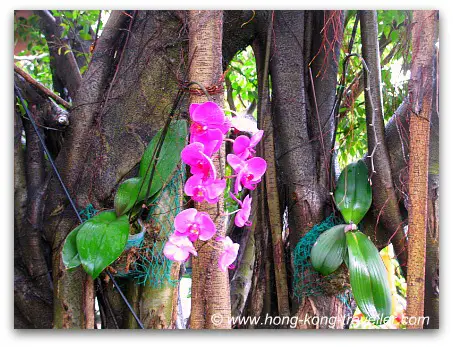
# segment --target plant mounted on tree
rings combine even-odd
[[[391,294],[385,266],[377,249],[367,236],[358,230],[357,226],[366,214],[371,205],[372,199],[371,187],[367,178],[368,171],[364,162],[360,159],[358,162],[347,165],[340,175],[334,195],[335,202],[344,219],[348,224],[337,225],[321,234],[311,250],[311,261],[314,268],[324,276],[328,275],[337,270],[344,261],[349,270],[350,282],[355,300],[359,308],[368,320],[377,325],[384,324],[391,314]]]
[[[103,211],[76,227],[67,237],[62,251],[63,263],[67,269],[73,269],[80,265],[93,278],[97,278],[102,271],[116,260],[124,251],[130,234],[134,233],[136,229],[141,230],[141,226],[136,226],[133,220],[139,218],[141,212],[137,213],[138,208],[142,209],[144,203],[148,206],[157,198],[158,194],[172,177],[180,162],[180,153],[186,142],[187,132],[187,125],[185,120],[178,120],[171,123],[164,135],[162,130],[157,133],[146,148],[140,163],[139,176],[124,181],[119,187],[114,199],[114,210]],[[164,159],[159,161],[159,157]]]

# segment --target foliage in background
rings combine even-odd
[[[236,112],[244,112],[252,103],[257,101],[258,95],[258,83],[255,57],[251,46],[248,46],[245,50],[238,52],[231,62],[228,71],[226,75],[227,83],[226,93],[231,92],[234,105],[228,105],[230,109],[236,110]],[[256,120],[256,109],[253,115]],[[224,100],[228,100],[228,95],[226,95]],[[230,89],[228,84],[232,85]]]
[[[407,84],[409,77],[410,49],[410,11],[382,10],[378,12],[378,29],[381,52],[381,75],[384,112],[384,122],[388,121],[401,103],[407,94]],[[364,94],[363,90],[358,97],[349,104],[345,100],[348,94],[354,92],[349,90],[356,77],[360,74],[362,67],[360,60],[353,56],[349,61],[345,86],[345,93],[340,111],[340,119],[336,136],[336,145],[338,161],[341,169],[351,162],[363,157],[367,151],[366,122]],[[361,47],[360,24],[358,25],[352,52],[347,52],[348,46],[352,33],[355,19],[356,11],[348,11],[342,48],[340,54],[340,63],[338,75],[339,81],[343,72],[343,62],[347,53],[356,53],[361,55]]]
[[[19,61],[18,65],[31,75],[35,79],[43,84],[50,89],[53,89],[52,80],[52,74],[49,63],[50,61],[49,52],[46,40],[39,28],[39,18],[36,14],[26,18],[16,18],[14,22],[15,43],[20,39],[28,42],[27,48],[16,56],[14,60]],[[51,12],[54,17],[60,20],[60,26],[63,28],[61,38],[71,37],[77,40],[93,40],[97,28],[100,11],[101,17],[98,36],[101,33],[111,11],[87,10],[67,10],[63,11],[53,10]],[[87,51],[78,51],[71,49],[76,57],[85,56],[85,64],[79,68],[82,74],[86,71],[91,57],[91,52]]]
[[[252,104],[256,105],[258,98],[258,80],[256,68],[256,61],[251,45],[245,49],[237,53],[231,61],[226,74],[225,79],[226,88],[225,89],[225,109],[228,115],[228,110],[233,111],[229,116],[243,115],[250,110]],[[227,186],[224,193],[225,209],[228,214],[239,209],[237,202],[232,199],[229,194],[232,185],[231,180],[227,180]],[[233,174],[231,167],[226,164],[225,171],[225,176],[229,176]],[[255,122],[257,117],[256,107],[249,116],[253,117]]]
[[[28,18],[16,18],[14,22],[14,31],[15,35],[14,40],[16,45],[18,40],[26,41],[29,40],[27,47],[27,49],[19,53],[15,60],[19,61],[18,65],[38,81],[52,90],[52,75],[49,64],[50,60],[46,39],[41,33],[39,29],[39,18],[37,15],[33,15]]]

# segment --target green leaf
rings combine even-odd
[[[154,164],[153,156],[159,141],[162,131],[161,129],[153,138],[146,149],[140,164],[139,177],[132,178],[125,181],[120,185],[114,199],[114,205],[117,216],[125,214],[131,210],[135,203],[153,197],[168,183],[181,160],[180,153],[186,144],[187,138],[187,123],[183,120],[179,120],[170,124],[168,131],[163,142],[157,162],[148,196],[146,196],[151,176],[152,168]]]
[[[80,30],[79,35],[82,40],[86,40],[88,41],[92,40],[92,38],[90,34],[88,33],[86,33],[82,31],[81,32]]]
[[[346,239],[348,250],[348,264],[351,285],[354,298],[358,306],[361,311],[369,321],[377,325],[385,323],[385,319],[391,315],[391,294],[386,269],[377,249],[371,241],[362,232],[346,232]]]
[[[84,224],[84,223],[79,225],[74,229],[70,232],[66,238],[65,243],[63,247],[62,254],[63,263],[66,269],[72,269],[82,264],[81,263],[77,248],[76,239],[79,231]]]
[[[168,183],[181,160],[180,155],[187,142],[187,124],[185,120],[178,120],[170,124],[170,125],[161,148],[153,176],[150,192],[148,196],[152,196]],[[152,167],[154,165],[153,156],[162,133],[161,129],[154,137],[146,149],[140,164],[139,175],[140,177],[144,177],[145,182],[148,183],[151,177]]]
[[[117,217],[114,210],[102,212],[85,222],[82,228],[80,228],[76,237],[77,248],[82,265],[84,269],[93,279],[97,278],[102,271],[119,257],[123,251],[126,245],[129,233],[129,223],[127,215]]]
[[[346,251],[346,241],[344,229],[347,225],[341,224],[333,227],[322,233],[318,238],[312,248],[310,257],[313,267],[324,276],[331,274],[342,264]]]
[[[399,33],[396,31],[392,31],[390,35],[391,39],[393,42],[397,42],[399,38]]]
[[[140,190],[143,180],[143,177],[135,177],[127,180],[122,183],[119,187],[115,196],[114,201],[114,205],[117,216],[122,215],[126,213],[134,206],[135,202],[137,202],[144,199],[147,189],[148,185],[144,185]],[[139,197],[139,190],[141,195]]]
[[[372,198],[372,194],[371,187],[368,181],[368,170],[363,160],[359,160],[358,162],[347,165],[342,172],[337,183],[337,187],[334,195],[336,206],[340,211],[344,219],[348,223],[358,224],[363,218],[371,206]]]

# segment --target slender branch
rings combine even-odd
[[[70,109],[71,108],[71,104],[66,101],[47,88],[39,82],[37,81],[31,76],[16,65],[14,65],[14,71],[24,78],[26,81],[35,87],[43,94],[51,98],[61,105],[65,107],[66,109]]]
[[[74,55],[68,43],[61,38],[63,28],[58,23],[54,16],[47,10],[34,11],[41,19],[41,23],[42,31],[46,39],[51,57],[51,67],[54,72],[54,89],[61,91],[66,88],[73,99],[82,81],[82,77]],[[60,89],[55,85],[56,81],[63,84]]]

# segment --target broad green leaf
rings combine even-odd
[[[386,317],[390,317],[391,311],[391,294],[386,269],[377,249],[371,241],[362,232],[346,232],[346,239],[348,250],[348,260],[347,264],[349,269],[350,281],[354,298],[359,308],[369,321],[377,325],[384,324]]]
[[[153,177],[149,196],[151,196],[163,187],[171,178],[177,166],[181,161],[180,154],[187,142],[187,124],[185,120],[178,120],[171,123],[167,132],[159,154],[159,157],[154,159],[158,161],[157,162]],[[158,143],[162,133],[161,129],[153,138],[146,149],[140,164],[139,175],[140,177],[144,177],[145,182],[149,181],[154,163],[152,160]]]
[[[93,279],[97,278],[102,271],[119,257],[123,251],[127,242],[129,231],[129,223],[127,215],[117,216],[113,210],[102,212],[85,222],[82,228],[80,228],[76,237],[77,248],[82,265],[84,269]]]
[[[114,205],[117,216],[119,216],[128,213],[134,206],[134,204],[144,200],[146,198],[146,194],[148,186],[146,182],[142,187],[143,177],[134,177],[123,182],[119,187],[115,196]],[[150,203],[155,200],[161,190],[159,189],[153,194],[147,197],[147,201]]]
[[[66,269],[72,269],[82,264],[81,263],[77,249],[76,238],[81,227],[84,226],[84,223],[79,225],[68,234],[65,241],[62,252],[62,257],[63,263]]]
[[[145,151],[140,164],[139,177],[128,179],[119,186],[114,202],[115,210],[118,216],[127,213],[133,207],[136,202],[155,196],[169,181],[172,177],[174,172],[181,160],[179,155],[186,144],[187,139],[187,123],[183,120],[179,120],[170,124],[159,154],[148,195],[146,195],[148,188],[154,163],[153,156],[162,133],[162,130],[157,133],[152,140]]]
[[[125,214],[133,207],[135,203],[144,199],[146,194],[148,184],[144,184],[142,188],[143,178],[141,177],[135,177],[127,180],[122,183],[118,188],[114,201],[114,205],[117,216]]]
[[[318,238],[312,248],[310,257],[313,268],[325,276],[334,272],[342,264],[346,251],[346,240],[344,230],[345,224],[341,224],[333,227],[322,233]]]
[[[363,160],[359,160],[358,162],[347,165],[342,172],[338,180],[334,196],[336,205],[340,211],[344,219],[348,223],[358,224],[363,218],[371,206],[372,198],[372,194],[371,187],[368,181],[368,170]]]

